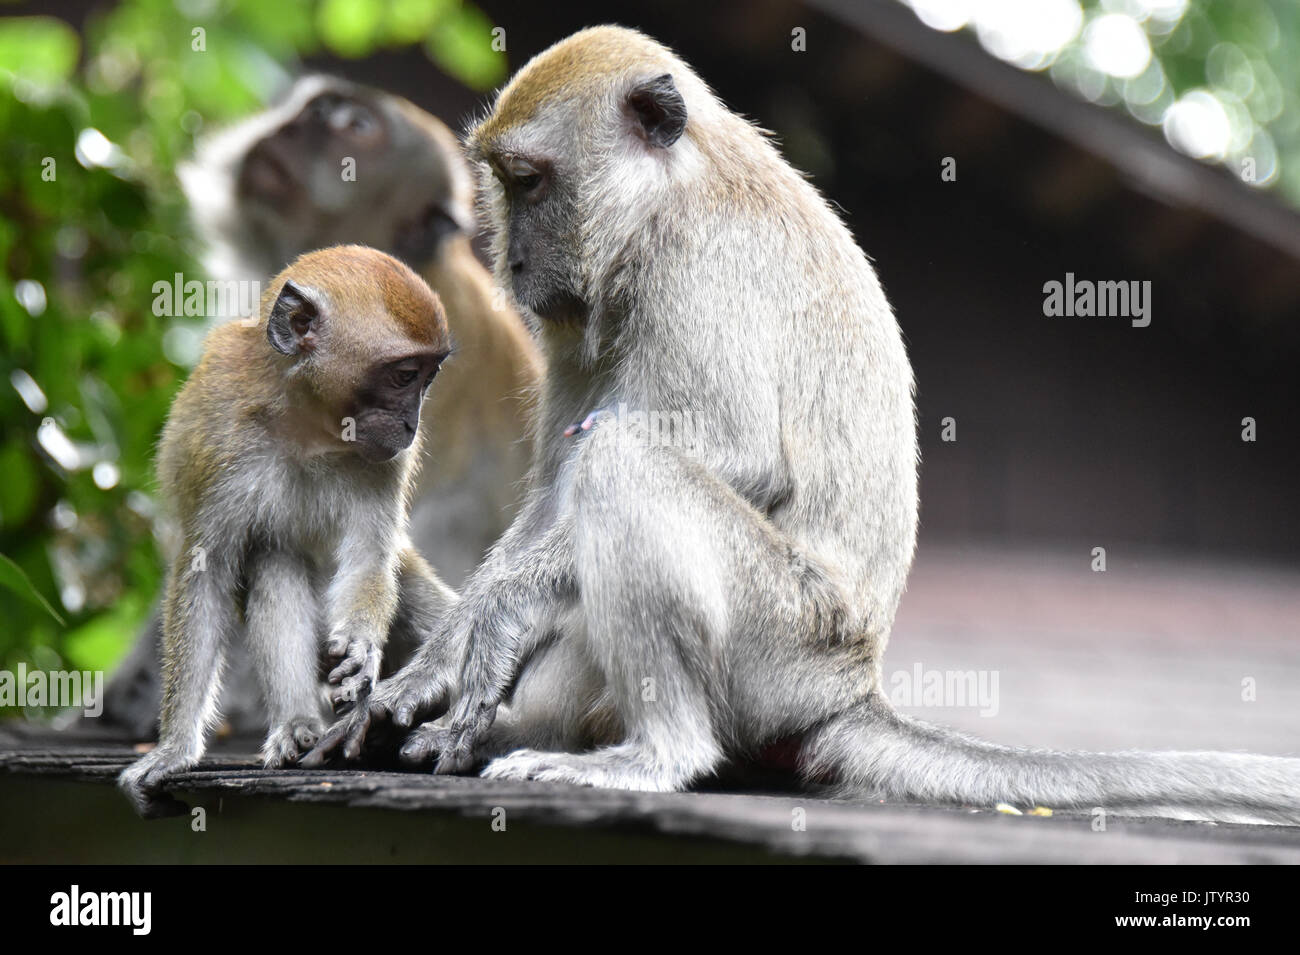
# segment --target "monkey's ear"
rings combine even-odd
[[[640,131],[651,146],[662,148],[671,147],[681,136],[687,123],[687,113],[685,103],[670,74],[665,73],[638,86],[629,93],[627,102],[638,122]]]
[[[272,308],[268,319],[266,335],[271,346],[281,353],[287,355],[295,355],[311,350],[315,347],[319,321],[319,309],[304,291],[290,280],[286,280]]]

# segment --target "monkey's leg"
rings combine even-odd
[[[283,551],[269,550],[257,554],[249,564],[248,577],[250,582],[245,614],[248,649],[262,689],[270,727],[261,754],[266,768],[277,768],[289,763],[316,744],[324,727],[321,718],[322,701],[318,675],[318,617],[315,609],[317,600],[306,565],[299,559]]]
[[[612,425],[600,424],[587,436],[573,486],[575,567],[590,654],[603,676],[625,736],[621,743],[578,754],[522,750],[491,762],[483,775],[498,778],[551,780],[616,788],[665,791],[679,789],[713,770],[723,757],[723,740],[732,736],[729,709],[732,646],[751,634],[739,632],[752,620],[766,620],[787,635],[780,606],[791,608],[790,626],[807,602],[790,559],[790,548],[765,519],[730,488],[674,449],[645,447],[640,441],[623,439]]]
[[[209,566],[172,567],[163,610],[163,638],[164,652],[160,742],[155,748],[119,774],[118,784],[142,815],[153,814],[153,800],[167,776],[195,765],[204,753],[206,732],[216,716],[225,649],[237,624],[234,568],[209,562]]]

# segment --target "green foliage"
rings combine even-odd
[[[504,54],[492,50],[491,25],[475,7],[455,0],[128,0],[89,19],[84,37],[54,17],[0,18],[0,601],[0,665],[108,669],[126,649],[149,611],[160,583],[152,452],[172,397],[187,371],[167,358],[169,333],[194,332],[200,319],[154,315],[152,285],[180,273],[197,276],[196,253],[173,170],[205,124],[231,119],[261,106],[302,57],[327,51],[351,58],[418,43],[437,66],[480,90],[505,77]]]
[[[0,554],[0,585],[12,593],[20,596],[44,610],[60,625],[67,624],[64,619],[32,584],[30,580],[20,567],[6,556]]]
[[[1300,4],[1293,0],[1020,0],[997,3],[969,3],[958,0],[904,0],[931,26],[945,30],[970,29],[988,52],[1026,69],[1046,71],[1057,84],[1099,105],[1125,110],[1138,122],[1159,128],[1174,148],[1203,161],[1221,164],[1251,187],[1273,189],[1280,199],[1300,207]]]
[[[1300,6],[1293,0],[1189,0],[1184,14],[1172,30],[1152,37],[1153,57],[1166,75],[1173,101],[1195,90],[1207,90],[1226,107],[1232,138],[1221,161],[1240,175],[1242,158],[1253,157],[1257,166],[1255,184],[1276,188],[1283,200],[1300,207]]]

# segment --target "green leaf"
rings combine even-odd
[[[66,626],[65,620],[33,585],[25,572],[7,556],[0,554],[0,585],[42,608],[47,612],[62,626]]]
[[[63,655],[75,670],[111,670],[134,641],[149,609],[148,605],[138,593],[133,593],[106,612],[99,614],[66,635],[62,645]]]
[[[373,51],[377,43],[384,17],[384,10],[380,0],[325,0],[318,10],[317,23],[320,34],[327,46],[341,56],[353,58],[362,57]]]
[[[397,45],[405,45],[419,42],[427,36],[438,21],[453,9],[454,0],[392,0],[389,6],[387,19],[388,29],[388,40]]]
[[[499,84],[506,75],[506,62],[504,53],[493,49],[493,23],[476,7],[464,5],[450,16],[440,21],[426,42],[426,52],[441,68],[474,89],[486,91]]]
[[[0,20],[0,69],[40,85],[56,85],[68,79],[72,74],[78,61],[80,41],[76,31],[62,21],[51,17],[17,17]]]
[[[12,528],[18,527],[28,518],[36,501],[38,480],[36,468],[31,456],[25,447],[16,440],[0,448],[0,525]]]

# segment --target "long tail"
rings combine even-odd
[[[1063,752],[1013,747],[991,743],[899,714],[879,694],[836,716],[807,734],[800,761],[806,775],[833,779],[845,795],[871,794],[897,800],[991,807],[997,803],[1088,811],[1098,807],[1112,813],[1220,821],[1300,825],[1300,759],[1220,752]]]

